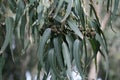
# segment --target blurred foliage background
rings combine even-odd
[[[110,62],[109,60],[110,64],[109,63],[110,66],[110,73],[109,74],[110,80],[114,79],[115,80],[119,80],[120,78],[119,74],[120,70],[119,65],[120,67],[120,22],[119,24],[120,20],[120,16],[116,16],[116,17],[113,22],[113,28],[115,32],[113,32],[108,26],[105,30],[105,33],[108,44],[109,50],[109,58]],[[119,13],[120,11],[120,6],[119,8]]]

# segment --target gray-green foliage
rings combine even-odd
[[[22,43],[23,49],[24,52],[30,44],[36,44],[37,46],[37,51],[39,62],[38,66],[38,71],[39,71],[43,68],[45,71],[44,76],[46,76],[50,73],[52,75],[52,79],[59,80],[67,77],[72,80],[71,73],[73,64],[75,64],[80,74],[83,78],[86,78],[87,73],[86,72],[90,62],[94,59],[96,60],[96,56],[98,51],[102,52],[102,56],[104,57],[108,64],[107,54],[108,54],[106,42],[103,32],[100,27],[101,27],[98,16],[92,3],[91,1],[90,6],[90,15],[86,15],[84,11],[84,0],[16,0],[10,0],[6,1],[6,3],[2,0],[0,3],[0,15],[1,20],[3,18],[0,23],[5,23],[6,29],[6,34],[5,39],[3,45],[0,50],[0,54],[2,55],[8,45],[11,41],[12,38],[11,38],[14,33],[16,38],[20,38]],[[86,46],[89,42],[93,51],[93,55],[88,55],[88,52],[86,51],[88,47]],[[111,1],[113,0],[107,0],[107,5],[106,9],[108,12],[111,6]],[[115,14],[116,10],[117,7],[118,9],[118,4],[119,0],[115,0],[114,9],[114,13],[112,14]],[[9,13],[10,11],[13,15],[8,15]],[[1,65],[4,62],[0,62]],[[0,66],[1,70],[3,66]],[[0,58],[1,61],[3,59],[1,58]],[[48,70],[48,66],[50,67]],[[46,63],[49,62],[49,64]],[[25,42],[27,41],[28,43]]]

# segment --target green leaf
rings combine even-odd
[[[16,8],[16,4],[15,0],[8,0],[9,6],[13,13],[14,11],[15,13]]]
[[[5,62],[5,58],[2,56],[0,56],[0,80],[4,80],[2,78],[2,72]]]
[[[82,65],[84,64],[81,63],[82,53],[82,49],[83,45],[82,41],[81,41],[77,39],[74,41],[73,48],[73,52],[74,56],[73,54],[75,60],[76,66],[78,70],[78,71],[83,78],[84,73],[83,75],[83,70]]]
[[[68,35],[64,36],[66,37],[66,40],[68,44],[70,53],[70,58],[73,59],[73,46],[74,38],[73,40],[72,36]]]
[[[107,54],[108,54],[107,42],[104,34],[102,30],[101,31],[101,35],[103,39],[103,41],[105,45],[106,49],[105,47]]]
[[[65,16],[64,17],[61,21],[62,22],[64,22],[69,15],[70,15],[73,4],[73,0],[68,0],[68,4]]]
[[[20,19],[20,18],[22,15],[24,11],[25,5],[23,1],[24,0],[19,0],[18,5],[17,3],[17,8],[15,21],[15,25],[16,27],[18,23]]]
[[[114,8],[112,12],[112,16],[111,14],[109,22],[111,28],[113,32],[115,32],[112,26],[112,22],[115,18],[115,16],[119,7],[119,0],[114,0]]]
[[[75,0],[75,11],[77,15],[78,15],[81,22],[83,28],[84,27],[85,29],[85,24],[84,13],[81,3],[81,1],[79,0]]]
[[[14,42],[13,37],[14,36],[12,36],[10,40],[10,46],[11,54],[13,62],[15,61],[14,57],[13,48],[13,44],[14,46],[16,45],[12,42]],[[13,33],[11,34],[13,35]]]
[[[7,10],[8,9],[4,6],[6,5],[2,3],[4,2],[0,3],[0,7],[2,11],[2,13],[0,12],[1,15],[5,14]]]
[[[75,13],[78,15],[76,16],[80,18],[79,14],[80,12],[81,4],[80,0],[76,0],[74,1],[75,3]]]
[[[106,61],[106,76],[105,80],[107,80],[109,69],[109,65],[108,54],[107,56],[108,52],[106,42],[107,41],[104,42],[103,40],[106,38],[103,38],[98,34],[96,34],[96,38],[95,36],[96,40],[98,40],[101,46],[101,47],[100,51],[103,56],[104,54],[103,58],[104,57]],[[103,32],[102,35],[104,37]]]
[[[83,39],[83,36],[78,27],[75,23],[74,21],[67,21],[69,26],[75,33],[76,34],[82,39]]]
[[[114,4],[113,15],[115,15],[119,7],[118,8],[119,4],[119,0],[114,0]],[[112,18],[113,18],[113,17],[112,16]]]
[[[107,13],[109,10],[110,4],[110,0],[107,0]]]
[[[25,39],[27,40],[24,40],[23,47],[22,54],[26,54],[25,53],[30,44],[30,40],[29,39]]]
[[[45,75],[49,75],[50,69],[51,69],[49,59],[49,52],[51,49],[51,47],[47,47],[51,45],[50,44],[49,42],[48,44],[45,45],[47,45],[46,50],[45,54],[44,52],[45,56],[44,54],[45,58],[44,57],[45,68]],[[55,55],[55,57],[56,57],[56,56]]]
[[[97,55],[94,59],[95,66],[96,72],[98,70],[97,63]]]
[[[60,66],[61,70],[65,68],[64,67],[62,57],[62,53],[61,55],[62,49],[61,42],[59,38],[57,37],[55,38],[54,38],[53,42],[54,46],[55,54],[57,58],[58,64]]]
[[[102,49],[99,50],[102,55],[103,53],[106,63],[106,67],[105,65],[106,71],[106,73],[105,80],[109,80],[106,78],[108,78],[109,70],[109,61],[107,53]]]
[[[41,4],[39,4],[37,8],[38,18],[38,22],[42,19],[44,14],[43,15],[44,6]]]
[[[107,53],[106,49],[107,51],[106,47],[107,48],[104,42],[103,41],[103,40],[99,34],[96,34],[96,40],[98,40],[101,46],[101,51],[103,56],[104,55],[106,62],[106,79],[104,80],[108,80],[107,79],[109,68],[109,62]]]
[[[85,68],[87,68],[88,57],[87,48],[86,42],[86,38],[84,36],[83,40],[83,44],[84,56],[85,54],[84,58],[85,64]]]
[[[51,75],[52,75],[50,79],[51,80],[56,80],[56,77],[52,69],[51,71]]]
[[[35,44],[38,44],[39,35],[39,31],[37,27],[38,26],[33,26],[32,31],[33,29],[32,33],[34,40]]]
[[[48,59],[51,66],[53,72],[56,77],[57,75],[57,78],[61,79],[62,76],[60,76],[60,73],[57,69],[56,63],[56,59],[54,51],[54,49],[51,49],[48,53],[48,58],[50,59]]]
[[[95,60],[95,66],[97,71],[97,54],[100,48],[100,43],[94,38],[90,39],[89,38],[90,45],[91,43],[92,49],[94,54],[93,55],[90,59],[88,63],[88,66],[92,61],[94,58]]]
[[[94,57],[96,56],[98,51],[100,47],[100,45],[98,41],[94,38],[90,38],[92,39],[89,39],[91,45],[95,56]]]
[[[38,22],[39,26],[39,28],[40,30],[43,26],[45,22],[46,17],[47,15],[46,14],[46,10],[44,9],[44,5],[40,3],[37,8],[38,18],[39,19],[35,21],[37,22],[33,22],[36,23]],[[33,15],[34,17],[34,11],[32,15],[31,14],[31,19]],[[37,13],[36,16],[37,18]]]
[[[98,24],[99,27],[100,25],[100,24],[98,16],[95,10],[95,9],[91,3],[90,6],[92,10],[93,11]]]
[[[20,32],[20,37],[22,41],[22,45],[24,45],[24,41],[25,29],[26,24],[27,20],[26,18],[26,14],[24,14],[21,19]]]
[[[106,46],[104,42],[103,41],[102,37],[97,33],[96,34],[95,39],[97,40],[105,51],[106,52],[107,48],[106,50]]]
[[[37,75],[37,80],[39,80],[40,76],[41,67],[42,67],[39,61],[37,67],[38,72]]]
[[[67,44],[64,42],[62,44],[62,50],[64,59],[65,63],[64,61],[65,65],[67,65],[67,73],[69,77],[70,80],[72,79],[72,72],[71,68],[72,66],[71,65],[70,52],[69,52]]]
[[[11,39],[13,31],[14,25],[14,21],[12,17],[9,17],[5,19],[6,29],[6,33],[5,40],[2,47],[1,48],[0,53],[4,52],[4,51],[8,45]]]
[[[60,0],[58,3],[58,5],[55,11],[55,15],[53,17],[55,18],[60,10],[61,7],[64,1],[65,0]]]
[[[45,67],[43,59],[44,59],[43,53],[44,55],[44,50],[45,44],[50,37],[51,33],[51,29],[49,28],[47,28],[44,32],[41,38],[40,39],[38,48],[38,52],[37,52],[40,63],[41,66],[42,64],[43,69]]]

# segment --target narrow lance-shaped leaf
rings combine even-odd
[[[116,13],[118,9],[119,4],[119,0],[109,0],[109,5],[111,5],[111,9],[113,5],[112,5],[114,1],[114,4],[113,11],[111,10],[109,11],[112,11],[112,16],[111,14],[108,21],[108,25],[109,24],[112,31],[115,32],[114,28],[113,30],[112,22],[115,18]]]
[[[109,61],[108,56],[106,52],[103,50],[101,49],[99,50],[101,54],[104,54],[104,57],[106,61],[106,67],[105,65],[106,71],[106,73],[105,80],[107,80],[109,72]]]
[[[37,67],[38,72],[37,75],[37,80],[39,80],[40,76],[41,67],[42,67],[39,61]]]
[[[51,71],[51,75],[52,75],[50,79],[51,80],[56,80],[56,77],[52,69]]]
[[[27,20],[26,18],[26,14],[24,14],[21,19],[20,32],[20,36],[22,41],[22,45],[24,45],[24,40],[25,28]]]
[[[105,43],[103,41],[102,37],[98,34],[96,34],[96,38],[95,36],[96,40],[98,40],[101,46],[101,52],[104,56],[106,61],[106,79],[104,80],[108,80],[107,79],[109,68],[109,64],[107,52],[106,49],[107,51]]]
[[[93,59],[95,59],[95,67],[97,71],[97,54],[98,52],[100,47],[100,43],[94,38],[90,39],[89,40],[89,41],[91,45],[93,51],[93,55],[90,59],[88,63],[88,66],[90,64]]]
[[[68,4],[65,16],[64,17],[61,21],[62,22],[64,22],[69,15],[70,15],[73,4],[73,0],[68,0]]]
[[[49,76],[50,68],[51,70],[49,59],[49,52],[51,49],[51,42],[47,44],[46,45],[46,50],[43,51],[45,51],[44,54],[46,55],[43,55],[44,57],[45,70],[46,77],[48,74]],[[56,66],[56,62],[55,60],[55,64]],[[48,48],[48,46],[49,46],[49,47]],[[56,56],[55,55],[55,57],[56,57]]]
[[[76,0],[74,1],[75,3],[75,13],[78,15],[76,16],[80,18],[79,14],[81,5],[80,2],[80,0]]]
[[[94,54],[92,58],[92,59],[96,56],[98,51],[100,47],[100,45],[98,41],[94,38],[90,39],[89,39],[91,46],[93,50]]]
[[[61,69],[64,69],[63,63],[62,56],[61,52],[62,50],[61,42],[58,37],[56,39],[55,37],[53,41],[55,53],[57,57],[58,63]]]
[[[13,34],[12,32],[12,36],[10,40],[10,46],[11,54],[13,62],[16,61],[14,59],[14,55],[13,50],[15,46],[15,41],[13,40],[14,38],[13,39]]]
[[[101,29],[101,33],[104,43],[106,48],[105,48],[108,55],[108,53],[107,42],[104,34],[102,30]]]
[[[88,56],[87,51],[86,38],[84,36],[83,41],[83,45],[84,45],[83,47],[84,49],[83,48],[85,56],[84,58],[85,64],[85,68],[87,68]]]
[[[115,32],[113,28],[112,27],[112,20],[116,19],[115,18],[116,13],[119,7],[119,2],[120,0],[114,0],[114,8],[113,7],[112,15],[110,15],[109,23],[108,23],[110,26],[113,32]],[[113,0],[108,0],[110,6],[110,1],[112,6],[112,2]]]
[[[20,18],[22,15],[24,11],[25,5],[23,1],[24,0],[19,0],[17,7],[16,16],[15,21],[15,25],[16,27],[18,23],[20,19]]]
[[[97,61],[97,55],[94,59],[94,61],[96,72],[98,70]]]
[[[82,55],[82,48],[83,44],[80,40],[76,39],[74,42],[73,47],[73,52],[74,56],[73,54],[75,60],[76,66],[81,76],[82,78],[84,74],[83,75],[83,70],[81,61]]]
[[[115,15],[119,7],[119,0],[114,0],[114,4],[113,15]]]
[[[58,5],[55,11],[55,15],[53,17],[55,18],[57,15],[64,1],[65,0],[60,0],[58,3]]]
[[[97,33],[96,34],[95,39],[97,40],[105,51],[106,53],[106,46],[104,42],[103,41],[102,37]]]
[[[7,17],[5,21],[6,27],[6,33],[5,40],[2,47],[1,48],[0,53],[1,53],[5,50],[9,43],[11,39],[14,25],[14,21],[12,17],[8,17],[8,19]]]
[[[43,20],[43,16],[44,18],[43,14],[44,15],[43,13],[44,7],[42,4],[38,4],[40,5],[37,7],[38,18],[38,22],[42,20]]]
[[[79,0],[75,0],[75,11],[77,15],[78,15],[80,20],[83,27],[85,28],[85,24],[84,13],[81,3],[81,1]]]
[[[112,26],[112,22],[115,18],[115,16],[119,7],[119,0],[114,0],[114,8],[112,12],[112,15],[110,15],[109,23],[111,28],[113,32],[115,32]]]
[[[90,18],[92,15],[92,8],[90,6]]]
[[[38,48],[38,52],[37,52],[39,56],[38,56],[40,63],[41,66],[44,67],[45,67],[43,59],[44,59],[43,53],[44,55],[44,50],[45,44],[50,37],[51,33],[51,29],[49,28],[47,28],[44,32],[42,36],[43,37],[40,37],[39,45]]]
[[[30,40],[29,39],[25,39],[27,40],[24,40],[24,45],[23,43],[24,46],[23,47],[22,54],[24,54],[27,49],[28,48],[30,44]]]
[[[51,49],[48,54],[49,58],[48,56],[49,60],[49,62],[53,71],[54,75],[58,77],[56,78],[59,78],[60,80],[61,77],[59,73],[61,73],[57,70],[56,63],[56,59],[54,51],[54,49]]]
[[[73,46],[74,38],[73,40],[72,36],[68,35],[66,35],[66,40],[68,44],[70,53],[70,55],[71,61],[73,58]]]
[[[15,0],[8,0],[9,6],[12,11],[15,12],[16,8],[16,4]]]
[[[67,44],[64,42],[62,44],[62,50],[65,63],[67,66],[67,73],[69,77],[70,80],[72,80],[72,73],[71,66],[72,68],[71,63],[70,55]]]
[[[75,33],[76,34],[82,39],[83,39],[83,36],[78,27],[73,21],[67,21],[69,26]]]
[[[100,27],[100,24],[98,16],[95,9],[91,3],[90,6],[92,10],[93,11],[98,24]]]
[[[107,13],[109,10],[110,4],[110,0],[107,0]]]

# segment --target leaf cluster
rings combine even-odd
[[[25,54],[27,48],[32,44],[38,45],[37,46],[37,52],[39,61],[38,68],[38,72],[42,69],[44,69],[45,73],[43,78],[46,80],[46,79],[49,74],[52,75],[51,79],[54,80],[61,80],[66,78],[72,80],[72,68],[75,64],[76,66],[78,71],[84,80],[87,76],[87,69],[89,66],[92,60],[95,59],[95,65],[96,63],[96,56],[99,50],[105,59],[108,66],[108,60],[107,56],[108,52],[107,47],[106,40],[102,30],[101,29],[101,25],[95,9],[94,6],[91,0],[90,7],[90,15],[87,15],[84,10],[84,1],[82,0],[16,0],[12,0],[4,1],[2,0],[0,3],[0,17],[3,17],[0,19],[0,23],[5,23],[6,34],[5,39],[3,45],[0,50],[0,54],[2,54],[10,43],[10,48],[12,53],[13,53],[12,42],[12,36],[14,35],[15,37],[20,39],[23,47],[22,51],[22,54]],[[88,45],[91,46],[93,54],[89,54],[88,51]],[[109,11],[110,3],[108,3],[112,0],[108,0],[107,10]],[[115,0],[115,3],[117,3],[117,0]],[[114,12],[116,12],[115,9]]]

